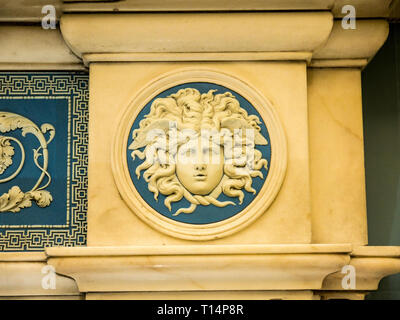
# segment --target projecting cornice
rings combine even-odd
[[[133,12],[181,12],[252,11],[331,11],[336,18],[346,15],[342,12],[342,7],[346,5],[352,5],[356,10],[358,18],[388,18],[399,19],[400,15],[399,6],[399,0],[280,0],[204,0],[200,1],[196,0],[153,0],[149,1],[137,0],[70,0],[66,1],[54,0],[16,1],[0,0],[0,22],[40,22],[43,16],[41,10],[44,5],[52,5],[56,8],[57,18],[64,13],[109,13],[122,12],[126,13]]]
[[[332,15],[326,11],[315,13],[205,13],[125,14],[64,15],[61,20],[61,29],[65,40],[74,53],[82,57],[86,62],[101,61],[165,61],[186,60],[190,61],[231,60],[308,60],[311,56],[311,52],[322,45],[328,38],[332,27]]]
[[[350,266],[353,266],[356,271],[356,288],[353,290],[364,291],[368,291],[377,290],[380,282],[384,277],[396,274],[400,272],[400,247],[390,246],[383,247],[371,246],[360,246],[354,248],[351,254]],[[335,291],[336,290],[342,290],[342,280],[345,275],[339,271],[328,276],[324,281],[323,286],[323,290]]]
[[[48,256],[48,264],[54,267],[58,274],[65,275],[76,280],[80,292],[125,292],[145,291],[164,292],[171,291],[270,290],[300,290],[321,289],[323,280],[328,275],[340,269],[349,262],[350,245],[343,244],[333,245],[302,245],[239,245],[165,246],[105,247],[48,248],[46,252]]]
[[[388,33],[388,23],[382,19],[356,20],[356,30],[342,28],[341,20],[334,20],[332,14],[327,12],[284,12],[188,13],[66,14],[61,18],[61,30],[44,30],[40,26],[12,25],[3,24],[0,28],[0,69],[16,70],[43,69],[81,69],[92,62],[172,61],[306,61],[311,67],[364,67],[376,53],[386,40]]]
[[[105,0],[101,1],[91,0],[82,1],[78,0],[70,0],[63,5],[63,12],[131,12],[190,11],[296,11],[317,11],[328,10],[332,12],[335,17],[343,17],[342,7],[346,5],[351,5],[355,7],[358,18],[373,18],[388,17],[393,10],[393,8],[398,0],[300,0],[215,0],[187,0],[183,1],[179,0],[155,0],[149,1],[127,0]]]
[[[356,22],[356,29],[343,29],[341,20],[334,22],[333,29],[327,42],[313,53],[312,61],[311,65],[317,67],[322,67],[359,66],[365,66],[368,62],[377,52],[385,42],[388,35],[389,29],[388,23],[384,20],[360,20]]]
[[[57,285],[53,288],[44,288],[42,285],[43,279],[49,270],[46,262],[47,258],[44,252],[39,252],[33,253],[29,252],[0,252],[0,300],[6,297],[13,298],[20,297],[24,297],[32,299],[36,297],[43,299],[47,298],[52,299],[60,298],[64,297],[68,299],[80,299],[80,294],[76,284],[72,279],[58,275],[56,275],[54,280]]]
[[[59,274],[75,279],[81,292],[122,292],[145,291],[161,292],[171,291],[256,290],[316,290],[329,298],[334,298],[336,293],[340,292],[348,298],[355,294],[362,292],[363,297],[367,292],[377,289],[381,278],[400,272],[400,247],[375,247],[361,246],[352,248],[349,244],[299,244],[295,245],[246,245],[174,246],[98,247],[64,248],[48,248],[46,252],[48,257],[47,263],[55,268]],[[349,265],[353,266],[355,279],[354,288],[344,288],[342,281],[347,274],[342,268]]]
[[[181,298],[199,298],[206,293],[212,299],[222,292],[224,296],[241,292],[245,295],[290,299],[292,290],[301,290],[312,298],[312,291],[323,299],[363,299],[368,292],[376,290],[382,278],[400,272],[400,247],[371,247],[365,246],[353,247],[349,244],[295,244],[293,245],[217,245],[102,247],[61,247],[47,248],[45,253],[0,253],[0,297],[17,298],[15,297],[61,299],[81,299],[83,293],[110,294],[109,298],[123,298],[125,293],[142,300],[144,294],[150,292],[156,297],[171,298],[171,294],[183,293]],[[41,287],[45,270],[52,267],[57,274],[55,281],[57,285],[53,290],[47,290]],[[341,269],[347,265],[354,266],[355,287],[343,288],[343,278],[350,275]]]
[[[67,14],[61,17],[61,29],[64,39],[72,51],[87,64],[94,62],[164,61],[286,61],[303,60],[315,67],[364,67],[384,43],[388,33],[388,23],[384,20],[367,20],[357,21],[355,30],[342,28],[340,20],[335,22],[330,12],[245,12],[243,13],[203,13],[87,14]]]
[[[38,26],[16,25],[8,25],[4,24],[0,26],[0,70],[58,70],[83,69],[84,67],[80,59],[73,54],[64,42],[59,29],[54,30],[50,29],[46,30]]]

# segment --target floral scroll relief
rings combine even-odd
[[[30,120],[20,115],[13,113],[0,111],[0,133],[5,134],[20,129],[24,138],[28,133],[34,135],[37,139],[40,145],[33,149],[33,159],[35,166],[39,169],[41,173],[33,188],[26,192],[22,191],[19,186],[14,186],[6,193],[0,195],[0,212],[19,212],[22,208],[32,207],[32,200],[40,207],[48,207],[53,199],[49,191],[45,190],[51,184],[51,177],[47,170],[48,166],[48,151],[47,146],[53,139],[55,135],[55,130],[53,126],[49,124],[43,124],[40,128]],[[5,135],[0,135],[0,184],[13,180],[21,171],[25,161],[25,151],[23,145],[17,138]],[[12,141],[19,147],[21,154],[21,159],[17,169],[10,175],[6,177],[2,178],[7,172],[7,168],[13,164],[13,158],[15,151]],[[43,184],[45,178],[48,180]],[[45,134],[49,137],[46,139]]]
[[[1,135],[0,140],[0,175],[4,173],[4,172],[12,163],[12,158],[15,152],[13,146],[11,146],[10,141],[6,138],[8,137],[2,137]]]

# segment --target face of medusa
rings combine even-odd
[[[222,207],[236,204],[232,201],[218,201],[220,194],[233,198],[238,198],[241,205],[245,195],[242,190],[255,194],[256,190],[252,186],[252,178],[257,177],[264,178],[261,169],[268,167],[268,161],[262,157],[262,153],[253,147],[257,145],[267,145],[268,141],[261,135],[260,121],[257,115],[249,115],[245,109],[241,108],[238,100],[229,92],[215,94],[216,90],[210,90],[206,93],[201,94],[198,90],[191,88],[185,88],[165,98],[158,98],[152,103],[150,111],[140,122],[139,127],[132,132],[133,141],[129,147],[133,160],[137,156],[144,161],[135,169],[136,177],[140,180],[140,173],[144,170],[143,177],[157,202],[159,193],[165,195],[164,204],[171,212],[171,203],[178,202],[184,197],[191,205],[187,208],[179,208],[173,215],[193,213],[198,205],[211,205]],[[165,164],[162,159],[171,156],[174,160],[174,165]],[[210,130],[203,136],[203,130]],[[172,150],[168,149],[170,145],[174,146]],[[159,136],[161,141],[155,140]],[[214,136],[214,132],[219,134]]]
[[[186,189],[193,194],[198,195],[207,195],[218,186],[223,176],[224,170],[224,159],[223,148],[218,145],[208,144],[200,138],[192,140],[188,145],[183,145],[178,149],[176,165],[176,174],[179,180]]]

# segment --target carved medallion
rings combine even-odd
[[[274,111],[264,98],[239,80],[216,72],[187,70],[163,77],[146,87],[133,101],[124,115],[114,145],[113,168],[117,184],[124,199],[135,213],[153,227],[168,234],[185,239],[200,240],[219,238],[239,230],[265,212],[275,197],[283,180],[286,163],[286,148],[283,132]]]

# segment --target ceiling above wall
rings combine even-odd
[[[172,11],[266,11],[329,10],[333,12],[336,17],[344,16],[341,11],[343,6],[348,5],[353,5],[356,9],[357,17],[364,18],[387,18],[395,20],[400,18],[400,0],[285,0],[176,0],[63,0],[0,0],[0,22],[38,22],[45,15],[41,12],[44,5],[53,5],[56,9],[58,18],[64,12],[149,12]]]

